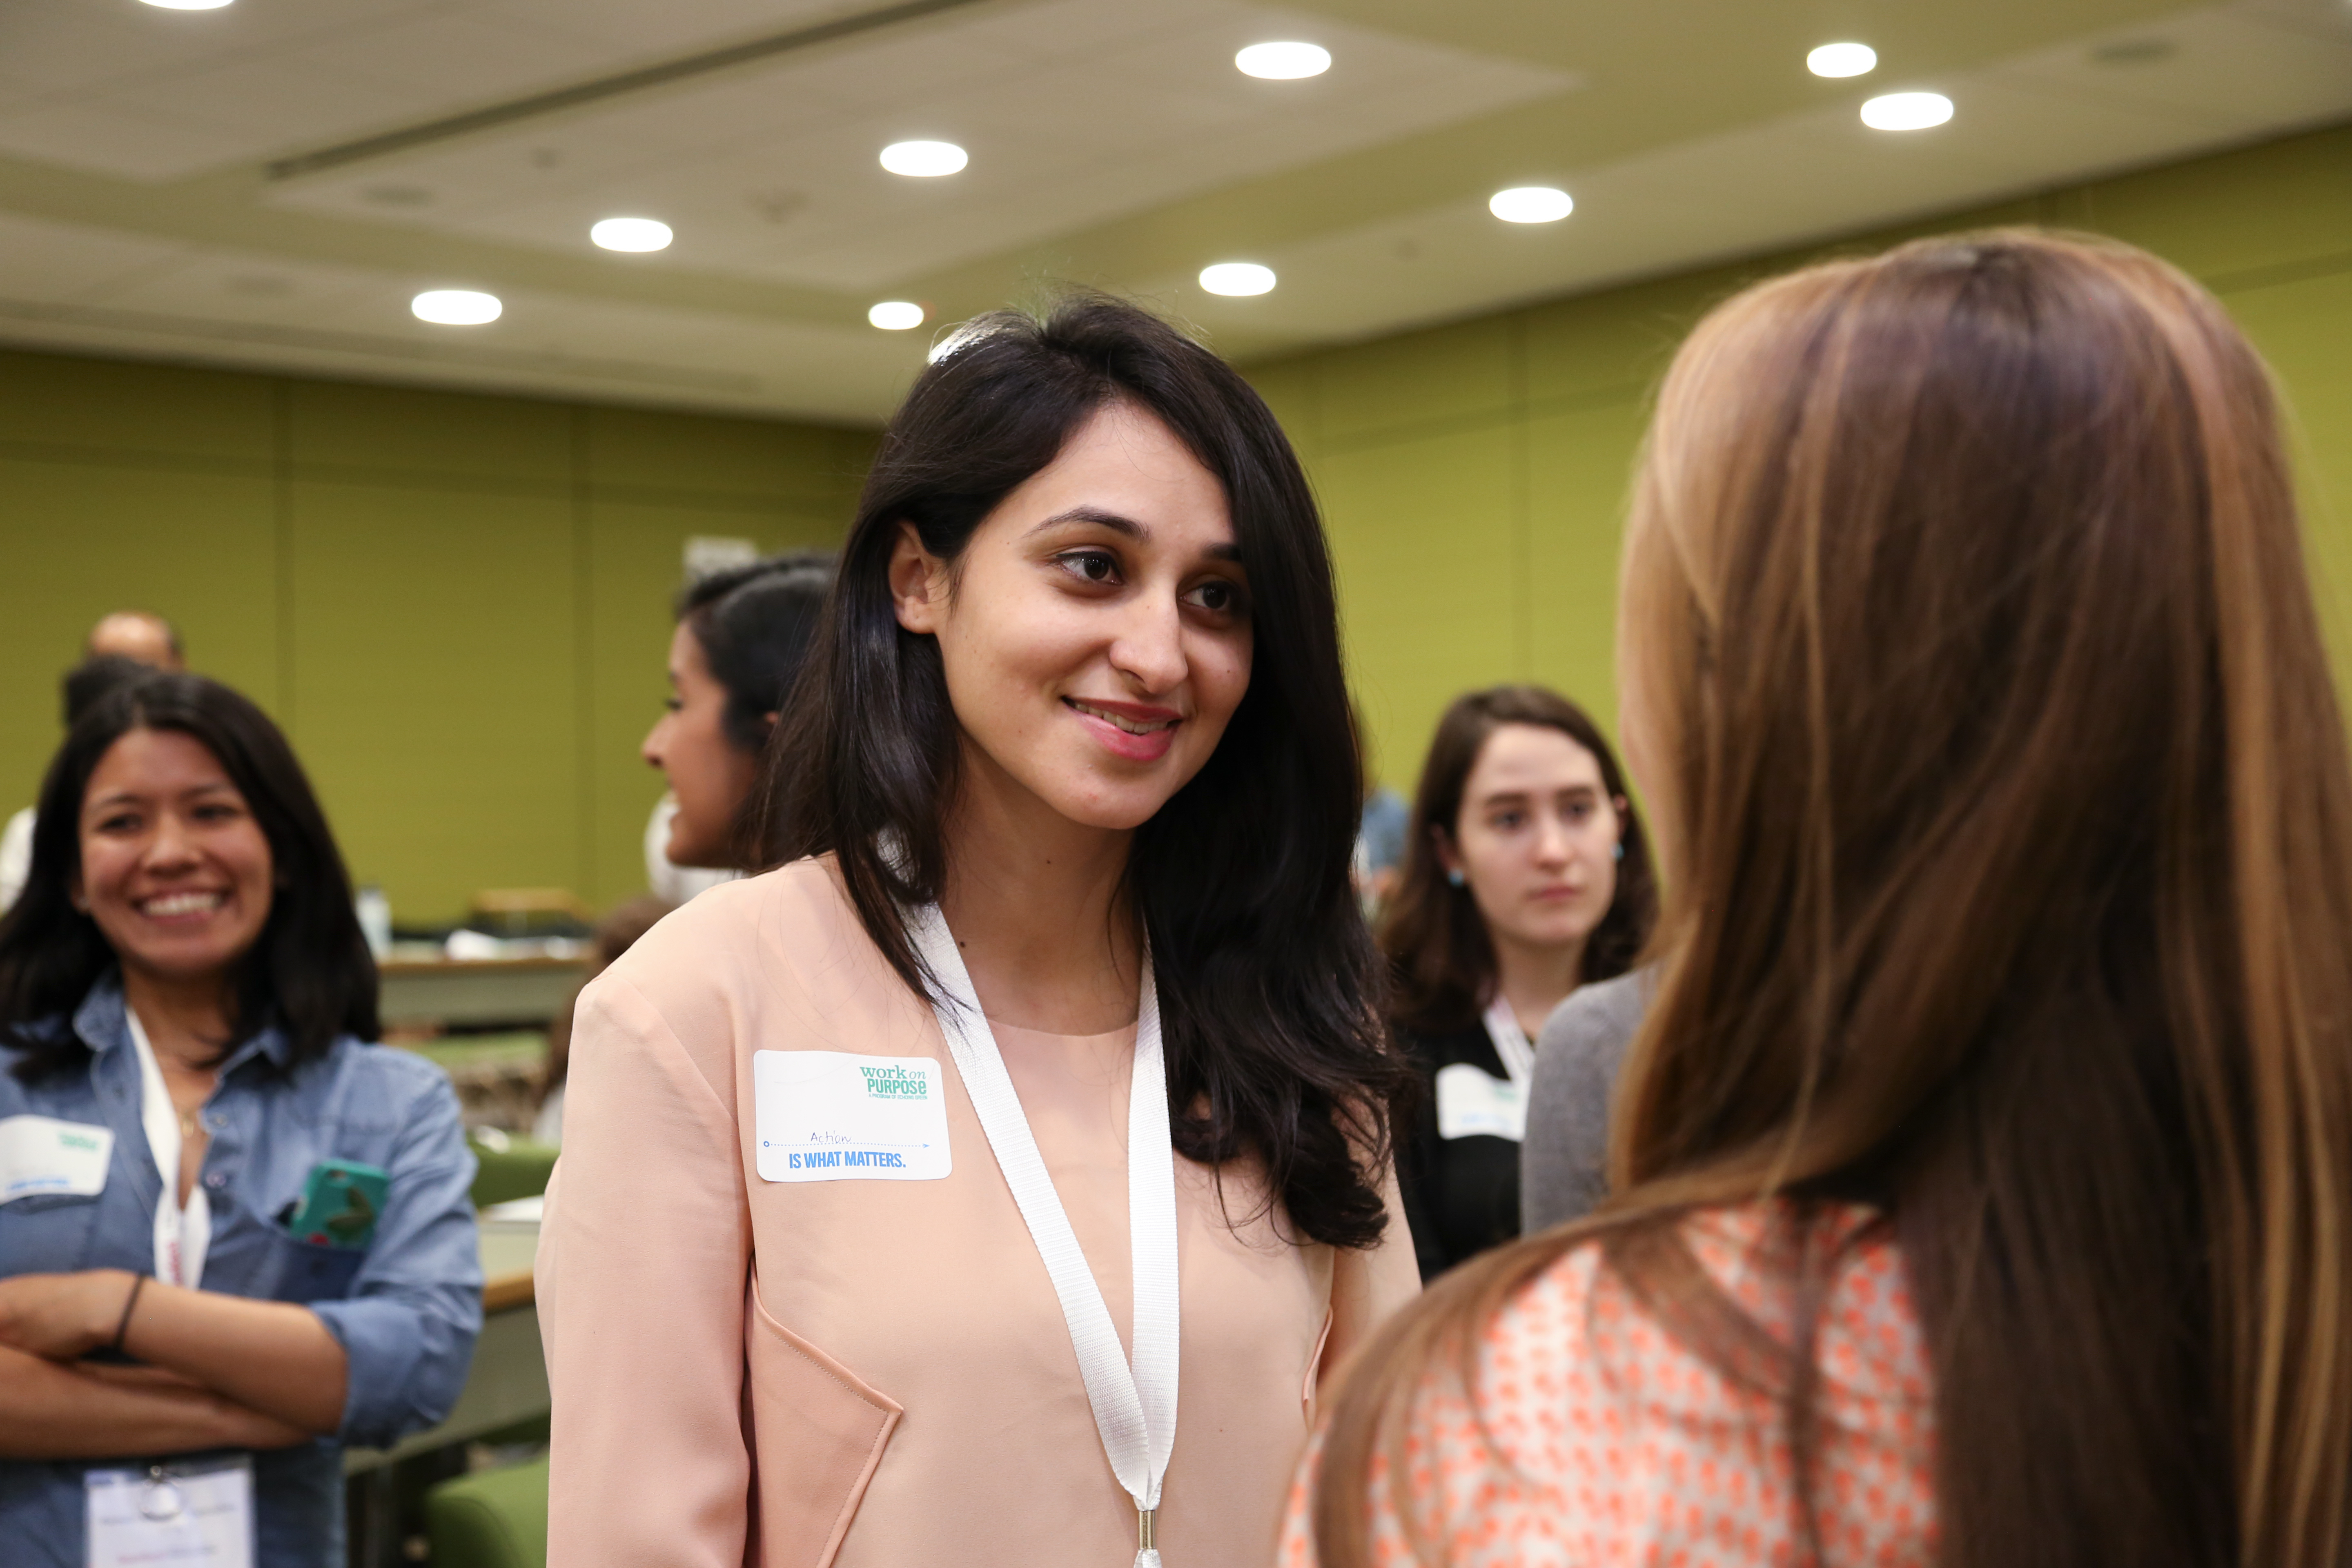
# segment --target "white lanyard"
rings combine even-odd
[[[126,1004],[125,1013],[141,1074],[142,1127],[162,1183],[153,1226],[154,1278],[161,1282],[194,1289],[198,1286],[208,1248],[210,1226],[209,1204],[202,1184],[193,1185],[184,1209],[178,1199],[182,1146],[179,1119],[165,1085],[155,1053],[134,1008]]]
[[[1507,1001],[1498,994],[1483,1014],[1484,1025],[1512,1083],[1524,1091],[1532,1075],[1533,1049]]]
[[[1129,1222],[1134,1294],[1133,1364],[1129,1367],[1098,1286],[1061,1205],[944,916],[932,905],[910,913],[908,931],[922,961],[947,994],[933,1008],[998,1163],[1051,1278],[1077,1358],[1099,1436],[1116,1478],[1134,1500],[1139,1519],[1136,1568],[1160,1568],[1154,1519],[1176,1428],[1179,1346],[1179,1283],[1173,1159],[1159,1009],[1149,953],[1145,952],[1131,1080],[1128,1148]]]

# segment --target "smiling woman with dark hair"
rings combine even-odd
[[[703,895],[655,929],[583,997],[563,1159],[541,1247],[541,1302],[555,1400],[551,1559],[569,1564],[1119,1563],[1231,1564],[1270,1556],[1286,1471],[1328,1371],[1416,1285],[1387,1153],[1391,1108],[1411,1074],[1383,1039],[1377,965],[1349,879],[1361,776],[1341,673],[1331,574],[1317,511],[1296,458],[1265,405],[1232,369],[1169,325],[1126,304],[1084,297],[1045,317],[987,317],[921,377],[883,441],[801,689],[772,744],[768,826],[782,868]]]
[[[445,1415],[464,1381],[481,1312],[469,1190],[474,1169],[447,1080],[422,1058],[362,1044],[376,1034],[376,981],[340,854],[303,773],[278,728],[247,699],[202,677],[159,674],[116,689],[77,723],[45,781],[26,894],[0,927],[0,1532],[10,1564],[170,1559],[173,1517],[240,1517],[257,1568],[307,1568],[340,1554],[342,1442],[383,1447]]]

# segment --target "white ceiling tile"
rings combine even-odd
[[[1215,0],[1137,5],[1134,0],[1056,0],[877,39],[765,69],[311,179],[272,192],[271,202],[342,212],[363,210],[368,190],[392,180],[430,190],[435,199],[398,221],[485,237],[576,249],[592,205],[584,193],[625,185],[629,201],[680,229],[678,251],[776,280],[854,289],[875,288],[1168,202],[1572,89],[1575,79],[1550,70],[1324,23],[1315,30],[1348,60],[1328,80],[1286,85],[1253,81],[1231,67],[1232,43],[1291,25],[1288,17]],[[959,141],[973,156],[966,173],[936,183],[889,176],[875,161],[887,142],[918,134]],[[1042,52],[1026,35],[1041,29],[1086,39],[1086,47]],[[558,149],[563,169],[533,174],[525,147]],[[688,218],[712,225],[708,246],[688,245]],[[779,203],[791,209],[785,222],[761,216]]]
[[[2219,127],[2235,130],[2326,115],[2341,103],[2346,82],[2352,82],[2352,5],[2337,5],[2346,22],[2332,36],[2241,10],[2190,12],[2154,26],[2046,51],[2000,68],[1998,78],[2016,86],[2063,98],[2203,116]],[[2119,45],[2137,47],[2102,56],[2102,47]]]
[[[221,128],[177,122],[115,108],[100,109],[71,104],[51,104],[0,117],[0,153],[37,162],[141,179],[161,180],[236,160],[249,141],[244,134]]]
[[[278,61],[252,60],[211,67],[132,88],[121,88],[87,100],[83,107],[93,111],[161,118],[235,133],[242,154],[256,147],[277,151],[322,136],[398,123],[412,106],[407,96],[379,85],[317,68],[293,68]]]
[[[116,282],[170,267],[190,250],[186,246],[124,235],[105,229],[0,215],[0,295],[21,301],[64,302],[101,295]]]

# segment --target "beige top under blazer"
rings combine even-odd
[[[583,994],[573,1035],[564,1143],[538,1256],[538,1301],[553,1396],[551,1568],[1129,1568],[1136,1552],[1135,1511],[1105,1458],[1055,1294],[928,1005],[899,980],[865,933],[828,858],[710,889],[666,920]],[[1177,1161],[1181,1324],[1179,1423],[1157,1528],[1167,1568],[1238,1568],[1272,1562],[1285,1496],[1323,1377],[1370,1328],[1418,1289],[1412,1253],[1391,1180],[1387,1237],[1369,1254],[1292,1243],[1251,1166],[1206,1167]],[[756,1172],[751,1056],[763,1048],[936,1058],[946,1089],[952,1173],[938,1181],[765,1182]],[[1124,1151],[1133,1027],[1103,1037],[1052,1036],[998,1024],[993,1029],[1041,1152],[1124,1343],[1133,1326]]]

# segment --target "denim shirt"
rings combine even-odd
[[[323,1057],[292,1067],[284,1036],[269,1028],[229,1056],[202,1114],[211,1140],[200,1171],[213,1221],[200,1286],[207,1291],[308,1304],[347,1352],[348,1379],[342,1426],[335,1436],[253,1456],[257,1568],[313,1568],[342,1563],[342,1446],[384,1447],[444,1417],[464,1385],[481,1319],[481,1274],[469,1189],[475,1172],[454,1092],[443,1071],[417,1055],[340,1037]],[[70,1025],[93,1053],[86,1066],[24,1084],[6,1069],[16,1054],[0,1047],[0,1118],[26,1113],[111,1129],[115,1141],[104,1186],[97,1195],[31,1194],[0,1205],[0,1277],[110,1268],[152,1273],[154,1214],[163,1188],[142,1127],[139,1068],[119,978],[110,975],[93,986]],[[84,1468],[131,1468],[168,1456],[131,1456],[107,1461],[0,1462],[0,1561],[84,1568]],[[375,1164],[389,1173],[389,1192],[365,1250],[320,1247],[295,1240],[275,1222],[316,1164],[331,1159]]]

